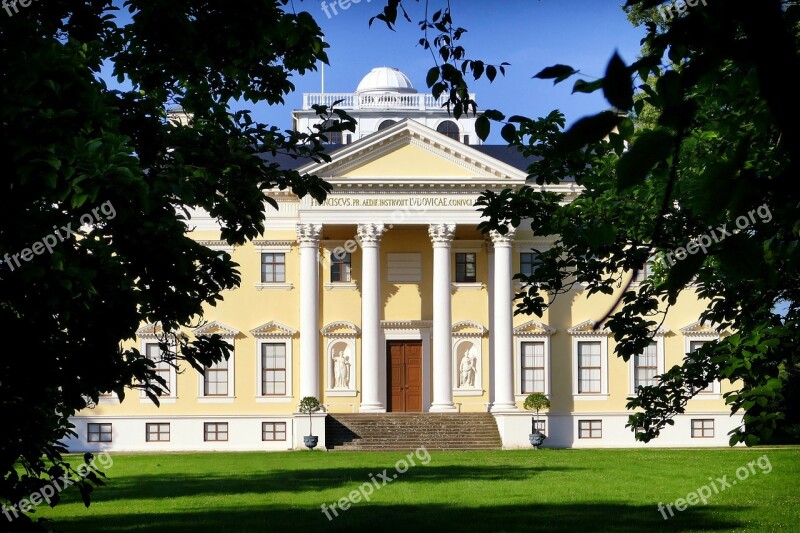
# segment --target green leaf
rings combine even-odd
[[[617,163],[617,189],[623,190],[636,185],[645,180],[650,172],[656,164],[667,159],[673,150],[674,144],[674,137],[669,133],[663,130],[649,130],[638,136],[629,151],[624,154]]]
[[[626,111],[630,110],[633,106],[634,87],[632,78],[625,63],[617,53],[615,53],[608,65],[603,83],[603,88],[604,94],[609,103],[618,109]]]
[[[562,135],[556,146],[556,150],[561,153],[566,153],[580,149],[588,144],[600,141],[611,133],[612,130],[619,125],[623,117],[612,111],[605,111],[598,114],[581,119]]]
[[[567,79],[578,72],[578,71],[568,65],[558,64],[553,66],[545,68],[535,75],[533,78],[546,79],[554,79],[554,85]]]
[[[480,115],[476,120],[475,124],[476,132],[480,139],[484,141],[488,138],[490,131],[491,127],[489,119],[484,115]]]
[[[435,83],[439,80],[440,71],[438,67],[432,67],[428,72],[426,78],[426,83],[429,88],[433,87]]]
[[[587,82],[584,80],[577,80],[574,85],[572,92],[573,94],[577,92],[582,93],[592,93],[598,90],[603,88],[603,80],[599,79],[591,82]]]

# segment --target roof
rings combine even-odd
[[[507,145],[470,145],[470,147],[484,154],[519,170],[525,171],[534,159],[526,159],[524,155],[515,148]],[[270,163],[277,163],[280,167],[295,170],[311,162],[311,158],[296,158],[283,154],[279,154],[273,157],[271,154],[261,154],[262,159]],[[329,154],[347,145],[326,145],[324,153]]]

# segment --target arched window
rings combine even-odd
[[[322,133],[328,140],[327,144],[343,144],[343,136],[341,131],[331,131],[327,132]],[[338,121],[331,121],[329,120],[322,124],[322,130],[329,128],[338,123]]]
[[[437,127],[437,131],[455,140],[460,141],[460,131],[458,126],[455,122],[451,121],[444,121]]]
[[[397,122],[393,120],[383,120],[378,127],[378,131],[384,130],[385,129],[395,124]]]

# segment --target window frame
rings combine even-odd
[[[690,424],[690,434],[691,438],[715,438],[715,419],[711,418],[692,418]],[[700,423],[700,427],[696,428],[694,424],[698,422]],[[696,430],[699,430],[701,434],[696,436]],[[705,435],[710,430],[711,435]],[[710,428],[705,424],[710,423]]]
[[[278,251],[262,251],[260,254],[261,259],[260,268],[260,284],[281,284],[286,283],[286,253]],[[264,267],[267,265],[271,265],[273,270],[271,280],[267,280],[265,276]],[[283,266],[282,279],[276,279],[278,278],[276,270],[278,265]],[[270,256],[271,254],[273,261],[271,262],[265,262],[265,256]],[[278,257],[276,256],[281,256],[282,261],[279,262],[274,260]]]
[[[177,370],[173,364],[161,361],[169,368],[169,376],[168,389],[167,393],[159,397],[160,403],[175,403],[178,397],[177,384]],[[140,353],[148,358],[148,345],[160,345],[158,337],[149,335],[140,339]],[[143,389],[140,393],[140,403],[153,403],[146,394]],[[167,342],[172,346],[174,346],[174,342]],[[163,349],[161,352],[163,357]]]
[[[719,335],[709,334],[684,334],[684,356],[681,360],[685,362],[687,354],[692,352],[692,343],[704,343],[716,341],[720,339]],[[721,398],[721,387],[720,380],[713,380],[708,386],[697,393],[691,400],[716,400]]]
[[[477,261],[478,255],[476,252],[468,251],[455,251],[455,258],[454,262],[455,270],[454,283],[477,283]],[[464,268],[464,279],[459,279],[459,268],[462,264]],[[472,265],[473,271],[473,276],[467,276],[468,269],[470,265]],[[470,256],[472,260],[470,261]]]
[[[577,431],[578,439],[587,439],[598,440],[603,438],[602,434],[603,432],[603,419],[579,419],[577,422]],[[588,424],[587,430],[588,435],[584,436],[584,424]],[[599,428],[595,429],[594,424],[598,424]],[[595,433],[600,433],[596,437]]]
[[[656,376],[665,373],[665,336],[668,331],[666,330],[659,330],[652,338],[652,342],[656,343],[656,348],[657,352],[656,357]],[[632,356],[628,362],[629,372],[629,393],[636,396],[636,356]]]
[[[104,444],[113,442],[113,424],[106,422],[88,422],[86,428],[86,442],[91,443]],[[107,441],[102,437],[108,436]],[[106,427],[108,431],[105,431]]]
[[[204,422],[203,428],[203,432],[204,442],[229,442],[229,437],[230,431],[228,422]],[[211,439],[209,437],[212,433],[218,437],[220,433],[224,433],[225,437],[224,439],[217,438]],[[213,425],[215,430],[212,432],[209,431],[209,427]],[[220,431],[219,426],[224,426],[224,431]]]
[[[437,132],[461,143],[461,137],[462,133],[461,129],[456,122],[452,120],[446,119],[437,124],[436,129]],[[442,131],[441,127],[442,128],[448,128],[447,131]],[[455,130],[451,129],[455,126]]]
[[[331,253],[330,260],[330,284],[347,284],[352,283],[352,253],[346,251],[342,254]],[[335,279],[334,274],[334,266],[339,265],[339,279]],[[345,265],[347,275],[343,276]]]
[[[286,421],[262,421],[262,442],[286,442],[288,439],[288,427]],[[275,438],[267,439],[268,433],[271,433],[273,437],[277,437],[278,433],[283,433],[283,439]],[[270,432],[267,431],[267,425],[273,425],[273,430]],[[278,431],[276,427],[280,425],[284,426],[282,431]]]
[[[256,346],[256,355],[257,371],[255,376],[256,386],[256,401],[259,403],[273,403],[290,402],[293,397],[292,389],[293,375],[293,345],[291,337],[275,336],[265,336],[257,339]],[[262,378],[264,373],[262,353],[264,344],[283,344],[285,347],[286,360],[285,377],[285,394],[281,395],[264,395]]]
[[[145,442],[157,442],[162,443],[171,441],[171,424],[168,422],[147,422],[145,425]],[[165,432],[162,430],[161,426],[166,426],[166,439],[162,438]],[[157,426],[158,428],[156,432],[151,432],[151,426]],[[159,438],[151,439],[151,433],[155,434]]]
[[[597,332],[584,328],[589,328],[593,325],[588,321],[567,330],[572,336],[571,344],[572,350],[572,391],[574,400],[607,400],[609,395],[608,388],[609,371],[608,350],[608,331],[604,329]],[[600,377],[601,381],[600,386],[600,392],[595,393],[579,392],[579,343],[584,342],[600,342]]]
[[[547,395],[547,360],[548,358],[546,342],[542,339],[537,340],[529,339],[521,340],[520,347],[520,356],[519,360],[520,364],[520,394],[524,396],[537,392]],[[528,345],[541,345],[542,349],[542,362],[541,366],[525,367],[525,361],[526,357],[525,348]],[[536,369],[541,369],[542,373],[542,390],[533,390],[527,391],[525,387],[525,370],[531,370],[535,372]]]

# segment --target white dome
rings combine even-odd
[[[375,92],[410,93],[417,93],[410,80],[406,75],[396,68],[384,67],[379,67],[374,69],[362,79],[357,88],[356,93]]]

